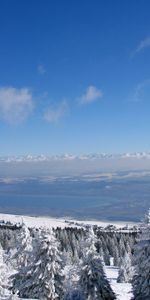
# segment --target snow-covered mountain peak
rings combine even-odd
[[[16,156],[0,156],[0,162],[4,162],[8,163],[13,162],[36,162],[55,161],[61,161],[86,160],[92,161],[93,160],[97,160],[116,159],[131,159],[129,158],[136,159],[150,159],[150,152],[136,152],[132,153],[115,154],[101,153],[95,153],[87,154],[75,155],[71,154],[53,155],[46,155],[42,154],[38,155],[31,155],[31,154]]]

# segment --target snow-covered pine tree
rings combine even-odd
[[[119,266],[120,260],[120,258],[118,245],[117,242],[114,246],[113,251],[112,249],[113,255],[112,255],[114,259],[114,266]]]
[[[148,213],[145,218],[145,223],[142,227],[142,233],[141,233],[137,244],[135,250],[135,274],[133,277],[133,282],[132,280],[133,288],[134,300],[149,300],[150,298],[150,220],[150,211],[149,209]]]
[[[148,224],[146,225],[150,226],[150,207],[146,215],[145,216],[144,220],[144,224]]]
[[[96,247],[97,237],[95,235],[92,227],[90,227],[87,232],[86,236],[81,239],[80,244],[82,251],[81,249],[82,253],[82,259],[83,257],[86,261],[86,258],[88,253],[97,253]]]
[[[52,230],[50,230],[43,234],[41,243],[38,252],[37,256],[34,262],[30,267],[24,268],[21,275],[18,273],[15,278],[14,283],[14,291],[19,291],[20,297],[35,298],[46,300],[55,300],[62,299],[63,292],[62,287],[63,286],[62,281],[63,279],[61,267],[61,261],[58,246],[59,246],[57,241]]]
[[[110,255],[108,249],[107,248],[103,250],[104,256],[103,254],[104,261],[106,265],[110,265]]]
[[[136,258],[135,274],[133,278],[132,285],[133,283],[133,289],[134,299],[137,300],[149,300],[150,298],[150,240],[144,241],[139,241],[135,252]]]
[[[8,298],[10,295],[9,286],[10,288],[10,280],[9,282],[10,271],[7,266],[6,264],[6,260],[4,251],[1,246],[0,244],[0,299],[5,300],[3,299],[8,299]]]
[[[119,249],[118,247],[119,251],[119,257],[121,257],[119,258],[124,257],[126,251],[124,243],[124,240],[122,236],[121,237],[119,241]],[[120,259],[119,261],[120,264]]]
[[[98,252],[99,252],[101,257],[104,261],[106,265],[109,265],[110,263],[110,254],[108,249],[106,239],[107,241],[107,236],[104,238],[102,235],[99,240],[98,238],[98,241],[96,241],[96,244],[98,247],[97,246]],[[101,247],[101,250],[99,250],[99,246],[100,247]]]
[[[126,283],[131,282],[133,277],[133,272],[134,272],[133,270],[131,254],[126,252],[125,253],[124,257],[121,258],[120,262],[120,266],[118,275],[117,282],[121,283],[125,282]]]
[[[77,243],[77,250],[76,248],[76,244],[74,244],[75,249],[72,250],[74,251],[64,251],[63,253],[63,257],[64,275],[64,292],[65,294],[64,299],[69,299],[69,297],[73,299],[77,299],[83,298],[83,294],[81,298],[81,293],[78,288],[79,275],[80,273],[81,265],[79,257],[79,252],[78,248],[79,246]],[[81,253],[81,250],[80,251]]]
[[[103,267],[103,264],[101,259],[96,251],[95,245],[96,239],[92,227],[89,231],[89,233],[88,237],[85,242],[84,249],[84,254],[82,268],[79,284],[83,293],[85,297],[85,299],[92,300],[111,300],[116,299],[116,298],[105,275]]]
[[[29,265],[31,261],[31,256],[33,248],[32,247],[32,238],[30,234],[30,232],[27,226],[23,223],[19,233],[18,239],[17,246],[15,250],[10,251],[10,259],[15,269],[20,269]]]

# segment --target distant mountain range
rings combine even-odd
[[[135,152],[133,153],[113,154],[100,153],[77,155],[68,154],[58,155],[54,155],[50,156],[41,154],[42,155],[30,155],[10,156],[0,156],[0,162],[4,162],[8,163],[13,162],[35,162],[54,161],[64,161],[83,160],[91,160],[118,159],[134,158],[139,159],[150,159],[150,152]]]

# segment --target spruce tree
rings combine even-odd
[[[118,275],[117,282],[122,283],[124,282],[127,283],[131,282],[133,277],[133,272],[132,259],[130,254],[126,252],[125,253],[124,257],[121,258],[119,271]]]
[[[146,240],[144,241],[140,241],[136,249],[136,257],[135,274],[133,278],[133,289],[134,299],[137,300],[149,300],[150,298],[150,240]]]
[[[24,267],[26,267],[30,264],[32,259],[31,256],[33,248],[32,247],[32,238],[30,234],[30,232],[27,226],[23,223],[18,236],[17,246],[16,249],[10,252],[10,257],[11,263],[15,269],[20,269]]]
[[[20,297],[35,298],[46,300],[55,300],[62,299],[63,292],[62,289],[62,280],[63,278],[61,268],[61,260],[59,254],[58,243],[52,231],[50,231],[42,235],[42,240],[39,248],[37,256],[34,262],[31,266],[23,269],[21,274],[19,273],[15,276],[14,285],[14,291],[19,290]]]
[[[134,298],[132,299],[139,300],[149,300],[150,298],[150,220],[150,211],[149,209],[148,213],[145,218],[145,222],[142,227],[142,232],[140,235],[135,251],[135,274],[133,278],[132,285],[133,283],[133,290]]]
[[[103,267],[103,264],[101,259],[96,251],[95,244],[96,239],[94,233],[92,229],[91,230],[90,228],[88,237],[85,242],[84,253],[86,253],[83,260],[82,267],[81,275],[80,277],[79,284],[81,288],[86,299],[91,300],[111,300],[116,299],[116,298],[105,275]]]
[[[10,279],[9,281],[10,274],[10,270],[9,270],[7,265],[6,264],[6,260],[5,253],[0,244],[0,299],[8,299],[8,298],[11,294],[9,290],[10,286]]]

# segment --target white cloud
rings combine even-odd
[[[38,68],[38,73],[42,75],[44,75],[46,72],[46,70],[43,64],[38,65],[38,66],[37,70]]]
[[[140,83],[136,86],[134,90],[133,95],[130,96],[131,101],[135,102],[139,102],[144,100],[149,99],[150,89],[150,79],[148,79]]]
[[[66,101],[63,101],[56,106],[50,106],[46,111],[44,115],[44,118],[47,122],[52,123],[56,123],[67,114],[68,110],[68,105]]]
[[[91,85],[91,86],[88,87],[85,93],[85,94],[82,95],[79,99],[79,103],[82,104],[87,104],[92,103],[98,99],[103,97],[103,94],[101,90],[96,88],[96,87]]]
[[[135,54],[140,52],[146,48],[150,47],[150,37],[148,37],[146,38],[140,42],[136,49],[135,50],[132,54],[133,57]]]
[[[19,123],[25,120],[31,112],[33,109],[33,98],[31,93],[29,89],[25,88],[17,89],[13,87],[0,87],[0,117],[4,120],[9,123]]]

